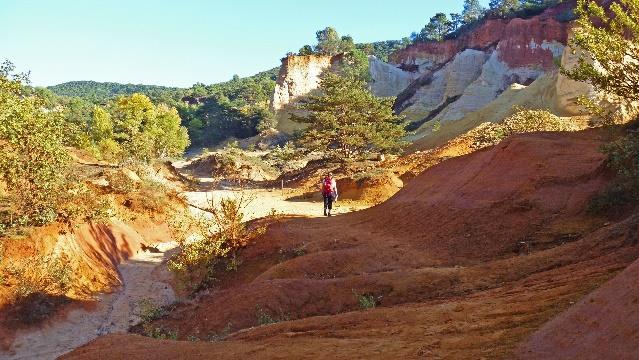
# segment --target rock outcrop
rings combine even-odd
[[[456,39],[439,42],[420,43],[410,46],[391,55],[390,62],[399,65],[403,68],[408,68],[412,65],[417,65],[422,72],[426,70],[451,61],[457,54],[465,49],[475,49],[489,51],[499,48],[501,52],[501,59],[513,68],[537,64],[547,68],[553,66],[553,52],[547,45],[552,42],[566,43],[568,36],[569,23],[560,21],[562,14],[571,10],[574,5],[574,1],[567,1],[561,5],[547,10],[540,15],[527,19],[493,19],[487,20],[473,30],[465,33]]]
[[[592,96],[594,93],[592,86],[584,82],[579,82],[571,79],[561,74],[558,74],[556,85],[556,91],[555,108],[563,114],[559,115],[580,115],[582,108],[576,102],[578,98],[584,95]],[[561,59],[561,66],[570,69],[577,65],[579,56],[571,46],[567,46],[564,50]]]
[[[369,56],[369,70],[373,80],[371,83],[371,91],[377,96],[386,97],[397,96],[403,91],[414,81],[421,76],[416,72],[405,71],[395,65],[389,64],[373,56]]]
[[[457,39],[438,42],[416,44],[399,51],[392,55],[391,62],[398,69],[413,74],[417,73],[421,76],[398,96],[395,109],[405,115],[416,128],[429,121],[447,122],[459,120],[471,112],[476,111],[490,103],[514,83],[528,85],[545,73],[557,69],[556,60],[562,57],[568,36],[569,24],[555,19],[562,8],[553,8],[538,16],[528,19],[513,19],[509,21],[501,19],[487,20],[475,30],[462,35]]]
[[[287,104],[291,103],[294,99],[307,94],[319,87],[320,76],[322,72],[331,66],[339,57],[327,55],[312,55],[300,56],[290,55],[282,59],[282,63],[278,77],[271,105],[272,109],[276,111],[282,110]]]
[[[466,89],[478,79],[483,72],[482,69],[488,57],[486,53],[482,51],[470,49],[467,49],[459,53],[439,70],[434,72],[427,71],[420,79],[419,85],[424,84],[413,92],[410,87],[398,97],[398,102],[396,109],[406,115],[408,120],[415,121],[425,117],[434,110],[450,101],[450,99],[456,100],[463,95]],[[403,98],[408,99],[402,102]],[[458,101],[452,101],[453,104]]]
[[[334,64],[342,61],[342,55],[331,56],[329,55],[308,55],[302,56],[290,55],[283,58],[271,103],[271,110],[276,113],[277,129],[285,134],[289,134],[301,128],[301,124],[293,122],[290,118],[291,114],[300,112],[293,105],[300,99],[318,89],[320,81],[320,75]]]

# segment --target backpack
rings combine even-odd
[[[332,194],[333,190],[332,185],[332,179],[331,179],[327,177],[327,178],[324,179],[322,183],[322,193],[326,195]]]

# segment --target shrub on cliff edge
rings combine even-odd
[[[495,145],[507,137],[515,134],[532,132],[553,131],[571,131],[576,129],[574,125],[567,121],[545,110],[535,109],[526,109],[519,107],[515,107],[515,113],[499,124],[493,123],[484,123],[472,130],[466,135],[472,138],[471,147],[476,150],[489,146]]]

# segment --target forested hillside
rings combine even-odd
[[[68,97],[78,97],[93,103],[103,103],[111,99],[120,95],[131,95],[135,93],[140,93],[146,95],[151,99],[164,100],[181,96],[184,89],[152,85],[132,84],[123,84],[111,82],[81,81],[73,81],[47,87],[56,95]]]
[[[255,135],[261,130],[272,127],[272,116],[268,109],[269,101],[275,85],[278,67],[249,77],[240,78],[237,74],[230,81],[208,85],[198,83],[187,89],[159,86],[110,83],[103,83],[92,81],[73,81],[49,87],[45,89],[39,89],[40,93],[54,103],[63,104],[68,121],[83,127],[91,127],[94,110],[94,105],[108,105],[118,98],[138,93],[145,95],[156,105],[164,104],[177,109],[183,124],[188,130],[193,146],[208,146],[213,145],[230,137],[243,138]]]
[[[274,126],[273,116],[269,110],[269,102],[274,90],[279,67],[249,77],[241,78],[236,75],[229,81],[212,85],[196,84],[185,91],[187,95],[179,105],[178,109],[185,125],[189,129],[189,133],[194,144],[199,145],[212,145],[229,137],[244,138],[255,135],[260,131]]]

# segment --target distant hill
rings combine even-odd
[[[78,97],[96,103],[101,103],[120,95],[130,95],[134,93],[142,93],[154,99],[169,97],[173,98],[177,94],[182,95],[183,89],[172,87],[168,87],[152,85],[132,84],[124,84],[109,82],[83,81],[73,81],[47,87],[47,88],[59,96]]]

